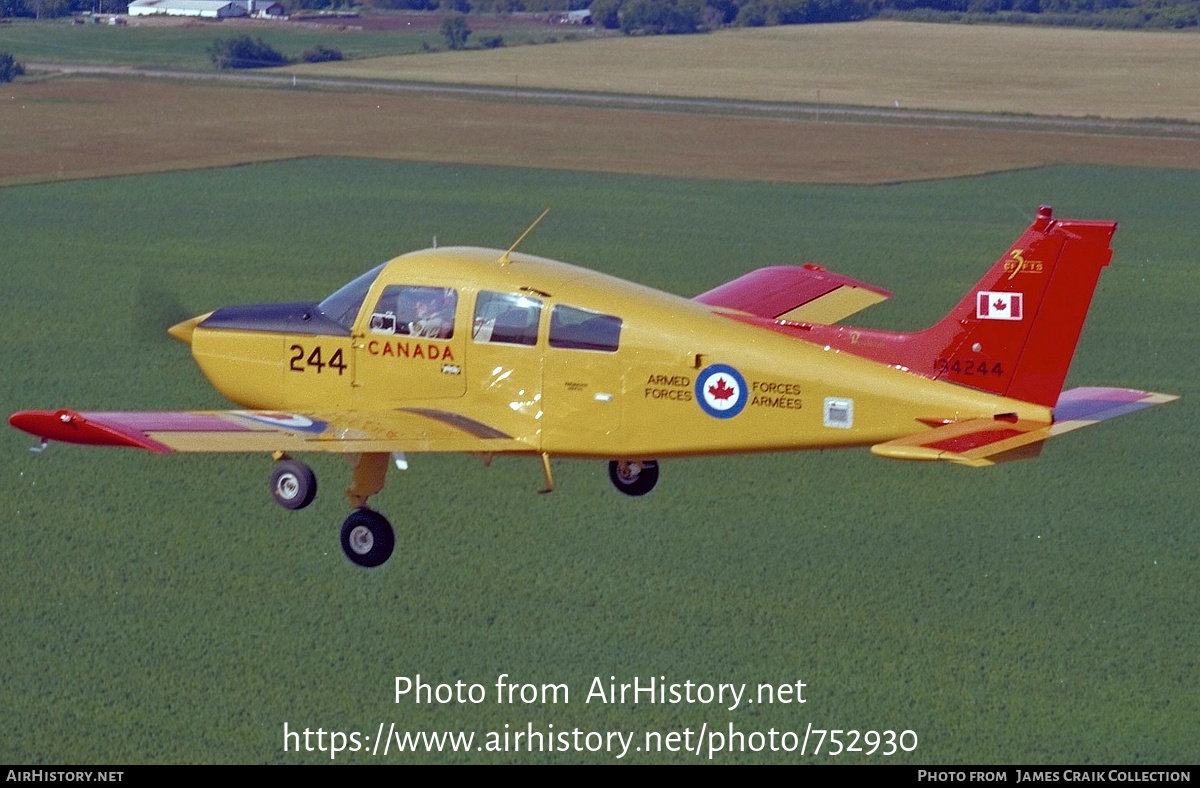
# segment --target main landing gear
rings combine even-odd
[[[346,494],[355,508],[342,524],[340,541],[343,551],[349,560],[362,567],[376,567],[386,562],[394,552],[395,540],[393,528],[384,516],[366,507],[367,498],[382,489],[387,467],[388,454],[362,454],[350,457],[354,468],[353,481]],[[271,495],[279,505],[292,510],[299,510],[309,505],[315,497],[317,489],[315,474],[308,465],[279,453],[270,480]]]
[[[608,468],[610,478],[615,488],[626,495],[635,496],[641,496],[651,491],[657,483],[659,475],[658,461],[648,460],[637,461],[625,460],[614,460],[609,462]]]
[[[376,567],[387,561],[394,549],[394,533],[391,525],[382,515],[364,507],[355,510],[344,522],[341,531],[341,544],[344,552],[351,561],[362,567]]]
[[[386,517],[366,507],[368,498],[383,489],[390,455],[378,453],[365,453],[347,456],[353,466],[352,484],[346,492],[353,510],[341,527],[340,542],[344,553],[351,562],[363,567],[378,567],[390,559],[395,547],[395,532]],[[270,478],[270,491],[276,502],[287,509],[296,510],[305,508],[314,500],[317,489],[315,474],[309,466],[278,451],[274,456],[277,461]],[[658,481],[659,471],[657,460],[612,460],[608,465],[610,479],[618,491],[631,496],[641,496],[651,491]],[[542,457],[546,480],[546,493],[554,488],[549,463],[549,455],[545,453]],[[401,463],[404,457],[397,455],[397,462]]]
[[[277,503],[285,508],[293,510],[303,509],[314,500],[317,490],[317,484],[314,472],[307,464],[298,461],[288,459],[277,462],[271,476],[270,483],[271,493]]]

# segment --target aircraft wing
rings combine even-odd
[[[268,411],[128,412],[25,411],[11,416],[10,424],[43,439],[93,445],[139,447],[156,453],[195,452],[321,451],[337,453],[455,451],[484,452],[535,451],[532,439],[511,436],[482,423],[450,411],[430,408],[399,408],[391,411],[288,414]]]
[[[1175,400],[1178,396],[1125,389],[1084,387],[1062,392],[1055,407],[1053,423],[998,419],[974,419],[953,423],[903,438],[875,445],[871,450],[876,455],[897,459],[944,460],[975,467],[982,467],[1001,462],[1036,456],[1046,439],[1109,419]]]
[[[710,306],[734,310],[764,318],[823,324],[835,323],[867,307],[885,300],[891,293],[866,283],[832,272],[810,262],[802,266],[778,266],[758,269],[697,296],[692,299]]]

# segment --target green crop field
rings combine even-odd
[[[1130,385],[1183,395],[1181,401],[1051,441],[1040,459],[983,470],[887,461],[856,451],[666,461],[657,490],[635,501],[613,491],[601,463],[559,462],[557,492],[543,497],[537,460],[415,456],[374,502],[397,526],[397,555],[378,571],[355,569],[337,547],[349,466],[336,456],[311,457],[323,489],[312,508],[287,513],[268,498],[268,456],[174,456],[58,445],[31,455],[27,435],[0,430],[0,607],[6,631],[0,658],[0,761],[12,763],[329,762],[329,753],[284,751],[284,729],[359,732],[370,749],[378,730],[475,732],[566,731],[635,733],[634,745],[620,762],[704,762],[708,753],[637,751],[646,732],[742,731],[748,751],[716,754],[714,762],[1193,763],[1200,697],[1198,484],[1194,306],[1200,296],[1194,217],[1200,214],[1200,172],[1071,166],[874,188],[747,183],[338,159],[310,160],[5,188],[0,411],[47,407],[150,409],[226,407],[164,327],[173,320],[230,303],[317,298],[385,258],[432,242],[507,246],[547,204],[553,211],[521,248],[690,295],[766,263],[814,260],[897,293],[861,317],[872,324],[915,329],[942,315],[1025,227],[1039,203],[1053,203],[1057,215],[1122,221],[1068,385]],[[594,677],[606,685],[662,677],[669,683],[805,684],[802,704],[586,703]],[[750,751],[752,733],[805,731],[819,729],[915,731],[918,748],[889,757]],[[617,762],[615,752],[513,752],[508,752],[341,754],[337,763]],[[484,685],[485,702],[395,703],[396,676]],[[567,684],[570,697],[497,704],[494,686],[501,673],[517,684]]]
[[[245,35],[260,38],[289,58],[298,59],[303,51],[319,44],[338,49],[349,59],[420,52],[426,47],[437,49],[445,46],[444,38],[439,34],[436,23],[411,30],[373,30],[351,29],[356,20],[347,20],[347,27],[270,23],[215,23],[193,22],[187,25],[165,26],[161,24],[108,26],[96,24],[72,25],[69,20],[40,21],[16,21],[0,27],[0,51],[9,51],[21,60],[54,63],[79,63],[138,66],[183,71],[212,69],[212,64],[207,51],[216,39]],[[506,43],[516,44],[542,40],[550,34],[545,24],[507,25],[502,32]],[[490,31],[490,18],[475,24],[481,35]]]

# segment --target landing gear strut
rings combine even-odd
[[[353,467],[352,480],[346,494],[354,510],[344,522],[341,531],[341,545],[346,556],[356,565],[364,567],[376,567],[386,562],[394,550],[395,538],[392,526],[382,515],[366,507],[367,498],[383,490],[389,461],[389,453],[363,453],[347,456]]]
[[[641,461],[619,460],[609,461],[609,476],[614,486],[624,494],[632,496],[641,496],[653,489],[657,482],[659,474],[658,463],[652,460]]]

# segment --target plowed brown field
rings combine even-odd
[[[595,107],[559,106],[514,100],[457,98],[433,95],[319,91],[195,85],[124,79],[73,78],[11,84],[0,95],[0,184],[7,184],[215,166],[315,155],[332,155],[577,170],[795,182],[875,183],[948,177],[1060,163],[1084,163],[1193,168],[1200,166],[1200,141],[1013,130],[816,122]]]

